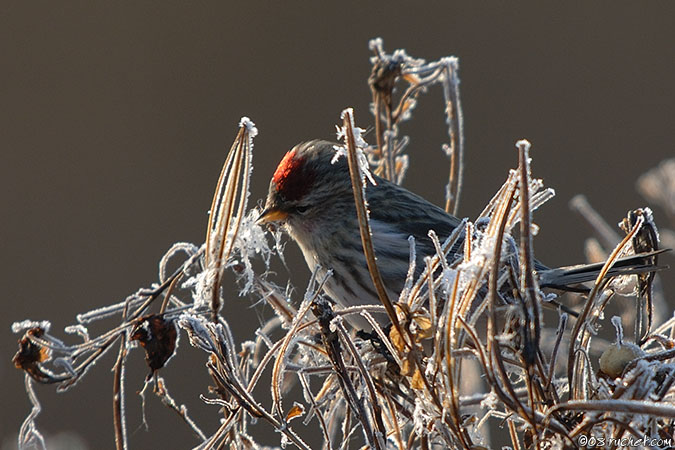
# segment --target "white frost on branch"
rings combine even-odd
[[[239,260],[233,259],[228,262],[228,266],[239,264],[243,264],[243,277],[247,280],[240,292],[240,296],[248,293],[252,287],[255,276],[251,261],[256,255],[260,256],[265,263],[265,273],[269,267],[272,252],[266,238],[266,234],[262,227],[256,223],[260,215],[260,211],[254,207],[242,220],[235,241],[234,246],[239,254]],[[278,248],[278,243],[274,248]]]
[[[354,116],[352,108],[347,108],[341,112],[341,119],[349,117],[351,123],[351,127],[357,154],[357,160],[362,181],[365,189],[365,179],[367,178],[373,186],[377,184],[370,171],[368,160],[364,151],[368,146],[363,137],[363,133],[365,133],[365,129],[355,126],[353,119]],[[346,146],[347,140],[347,127],[343,126],[336,126],[338,140],[344,140],[345,146],[334,146],[336,153],[332,161],[333,165],[341,156],[347,157],[347,150]]]
[[[17,334],[22,332],[27,329],[36,328],[40,328],[47,332],[48,332],[51,326],[51,322],[46,320],[40,321],[26,320],[21,321],[12,323],[11,328],[13,333]]]
[[[246,127],[250,138],[255,138],[258,134],[258,130],[252,120],[246,116],[243,116],[240,120],[239,125],[240,129],[242,127]]]

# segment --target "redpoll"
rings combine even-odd
[[[363,252],[351,183],[346,158],[335,159],[335,143],[316,140],[297,145],[284,156],[272,178],[264,210],[259,222],[280,222],[284,229],[299,246],[311,271],[318,267],[322,272],[332,268],[333,273],[324,286],[325,292],[337,303],[343,306],[378,304],[379,300],[370,277]],[[366,190],[373,244],[379,270],[390,298],[395,302],[404,286],[409,266],[409,236],[414,236],[417,256],[416,275],[420,274],[424,267],[422,257],[435,254],[433,243],[427,234],[433,229],[442,242],[458,226],[460,220],[417,195],[387,180],[374,176],[377,185],[368,184]],[[550,269],[536,262],[541,287],[562,287],[595,279],[602,264]],[[636,261],[624,260],[621,265],[628,272],[644,270],[644,258]]]

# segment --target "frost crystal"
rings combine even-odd
[[[13,333],[17,334],[27,329],[36,328],[41,328],[47,333],[51,327],[51,322],[46,320],[42,321],[22,320],[24,321],[16,322],[12,323],[11,328]]]
[[[347,108],[341,112],[341,120],[348,116],[350,119],[356,148],[359,170],[363,183],[367,177],[373,186],[377,184],[372,176],[367,158],[364,151],[368,146],[362,136],[365,130],[354,125],[353,118],[353,108]],[[332,161],[333,164],[338,160],[340,156],[347,156],[347,150],[345,146],[334,146],[336,153]],[[345,144],[346,146],[347,132],[346,127],[336,126],[338,140],[345,140]]]
[[[621,318],[618,316],[612,316],[611,321],[612,325],[615,327],[616,331],[616,341],[618,346],[621,346],[623,343],[623,329],[621,321]]]
[[[269,245],[267,241],[265,232],[261,226],[256,223],[260,215],[260,211],[254,208],[242,219],[235,242],[235,248],[239,251],[240,263],[244,265],[243,275],[246,279],[246,283],[240,292],[240,296],[248,293],[253,285],[255,274],[252,266],[251,259],[257,255],[261,255],[267,269],[269,267],[271,252]],[[228,265],[236,264],[239,262],[234,260]],[[279,248],[277,243],[276,248]]]
[[[240,129],[242,127],[246,127],[248,131],[251,138],[255,138],[258,134],[258,130],[255,125],[248,117],[245,116],[240,119],[239,125]]]

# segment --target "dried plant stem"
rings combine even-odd
[[[308,380],[305,373],[299,372],[298,377],[303,389],[307,394],[307,398],[310,403],[312,409],[310,413],[314,413],[316,416],[319,423],[324,436],[324,443],[327,444],[329,449],[333,447],[330,444],[331,441],[330,436],[324,416],[321,410],[317,405],[311,392]]]
[[[251,161],[251,131],[247,122],[242,120],[238,134],[229,152],[219,178],[212,203],[207,231],[205,261],[207,268],[213,263],[214,271],[214,279],[212,287],[211,302],[212,321],[217,324],[220,305],[220,283],[223,262],[229,258],[234,245],[247,203]],[[212,234],[215,232],[218,240],[214,242]],[[238,193],[238,200],[234,200]],[[212,247],[217,244],[217,248]]]
[[[161,294],[163,292],[172,285],[177,278],[181,277],[185,270],[193,265],[204,253],[204,248],[201,248],[177,269],[165,280],[161,284],[161,285],[150,291],[144,294],[148,296],[147,300],[127,317],[127,322],[137,318],[146,312],[147,309]],[[123,308],[127,308],[126,301]]]
[[[372,408],[372,414],[378,433],[382,436],[386,436],[386,429],[382,421],[382,411],[373,381],[360,356],[343,324],[337,321],[336,325],[342,339],[356,363],[360,373],[365,383],[369,397],[369,403]]]
[[[513,420],[507,420],[507,422],[509,433],[513,446],[514,450],[522,450],[516,429],[516,428],[515,424]]]
[[[357,152],[353,126],[354,120],[352,109],[345,109],[343,113],[343,124],[347,146],[348,163],[354,196],[362,244],[368,268],[380,300],[384,306],[395,330],[399,333],[402,341],[410,351],[409,355],[416,366],[420,374],[424,374],[424,369],[413,336],[408,328],[403,329],[398,319],[396,311],[387,294],[375,259],[368,216],[364,194],[364,189],[357,158]],[[426,377],[422,375],[421,378],[426,390],[430,395],[434,403],[441,409],[441,404],[437,394],[430,384]]]
[[[168,288],[161,306],[158,314],[164,314],[170,301],[172,293],[176,285],[181,278],[183,272],[180,272],[177,276],[173,278]]]
[[[493,386],[498,394],[507,405],[511,405],[523,418],[529,419],[530,425],[534,428],[534,421],[529,415],[520,401],[518,396],[512,386],[503,362],[501,349],[495,334],[495,330],[497,322],[496,303],[498,298],[497,285],[501,255],[501,251],[506,225],[506,219],[514,197],[514,193],[512,190],[502,203],[500,203],[490,223],[490,227],[497,227],[494,249],[492,270],[489,279],[488,323],[487,328],[487,352],[490,356],[492,361],[496,364],[497,372],[501,379],[501,385],[496,383]],[[505,388],[508,392],[508,396],[501,388]]]
[[[525,295],[525,307],[523,312],[526,323],[526,332],[528,336],[524,355],[526,363],[530,365],[534,362],[535,352],[539,347],[540,335],[540,314],[539,305],[541,300],[538,296],[538,287],[534,275],[534,260],[532,247],[531,226],[530,196],[529,189],[530,181],[529,142],[519,140],[518,145],[520,179],[519,190],[521,210],[520,232],[521,238],[520,258],[521,262],[521,290]]]
[[[383,392],[379,392],[386,400],[389,413],[389,420],[394,429],[394,434],[396,441],[399,450],[404,450],[404,445],[403,443],[401,429],[399,425],[396,408],[395,404],[390,395]]]
[[[528,375],[525,379],[528,390],[529,406],[534,415],[536,406],[531,382],[534,374],[533,365],[537,357],[536,353],[540,343],[540,317],[538,289],[534,275],[534,267],[531,231],[530,177],[529,149],[530,143],[524,140],[517,143],[519,159],[519,181],[520,219],[520,254],[521,268],[520,289],[523,301],[523,319],[525,320],[524,337],[525,342],[522,352]],[[533,416],[531,422],[536,443],[539,448],[539,443],[536,420]],[[492,293],[496,294],[496,284],[493,289]],[[498,271],[493,270],[492,274],[497,275]],[[513,398],[518,398],[512,393]]]
[[[379,298],[387,313],[394,327],[401,337],[404,337],[404,332],[399,322],[396,311],[385,289],[375,258],[371,235],[371,231],[366,206],[366,201],[364,197],[364,187],[360,172],[353,126],[354,120],[353,113],[349,108],[343,112],[343,125],[346,132],[347,153],[350,176],[352,184],[362,244],[369,272]]]
[[[675,419],[675,406],[643,400],[632,400],[613,399],[609,400],[572,400],[556,405],[548,410],[547,416],[549,416],[555,411],[563,410],[582,411],[601,411],[606,412],[611,411],[623,413],[631,413],[665,418],[666,417]]]
[[[163,404],[176,413],[181,419],[191,430],[196,437],[202,441],[206,441],[206,436],[193,420],[188,416],[186,407],[184,405],[178,406],[173,398],[169,394],[165,381],[155,373],[153,376],[155,385],[154,393],[161,399]]]
[[[35,426],[35,420],[40,413],[42,409],[41,405],[35,393],[33,382],[33,378],[27,373],[24,374],[24,386],[29,399],[32,406],[31,411],[21,425],[17,441],[19,449],[27,448],[30,444],[40,449],[46,450],[44,438]]]
[[[222,197],[223,184],[230,173],[232,162],[235,156],[235,150],[243,130],[240,129],[235,141],[229,151],[219,176],[209,212],[209,221],[207,222],[206,243],[207,250],[205,256],[205,263],[208,267],[213,257],[213,247],[212,234],[216,227],[218,204]]]
[[[306,302],[300,309],[297,317],[292,328],[288,332],[283,340],[272,370],[272,397],[274,408],[279,416],[283,418],[281,388],[281,379],[283,372],[283,364],[286,352],[287,352],[293,338],[302,322],[302,320],[312,306],[312,302]]]
[[[283,365],[285,357],[292,340],[303,324],[303,320],[305,316],[309,311],[332,272],[328,271],[322,279],[311,297],[307,297],[300,308],[298,314],[295,318],[291,327],[284,339],[274,364],[272,372],[272,398],[274,407],[278,415],[283,418],[281,388],[281,378],[283,371]],[[309,285],[311,286],[318,271],[315,271]]]
[[[587,298],[583,311],[577,319],[570,337],[570,349],[568,353],[568,358],[567,371],[570,396],[572,400],[578,400],[577,383],[577,379],[574,369],[574,365],[577,360],[577,340],[583,325],[585,324],[599,290],[604,285],[603,280],[616,261],[623,250],[631,241],[640,228],[644,219],[639,217],[634,227],[614,249],[604,265],[598,276],[592,289]]]
[[[293,430],[277,419],[258,404],[258,402],[253,398],[251,393],[242,386],[230,383],[218,375],[220,371],[210,360],[206,365],[211,369],[211,373],[216,375],[219,381],[237,400],[239,404],[243,408],[254,417],[262,418],[271,424],[279,431],[286,435],[298,448],[305,450],[311,450],[309,446],[301,440]]]
[[[459,392],[455,382],[458,378],[459,372],[458,367],[455,363],[454,350],[456,342],[456,332],[458,320],[463,320],[463,317],[457,315],[457,310],[456,306],[458,294],[459,274],[457,274],[453,283],[451,293],[447,302],[448,319],[445,325],[445,334],[444,347],[447,369],[446,377],[448,386],[448,391],[450,398],[450,413],[453,419],[457,423],[461,423],[461,419],[459,403]]]
[[[364,434],[368,442],[369,446],[379,450],[382,446],[380,440],[376,437],[364,405],[363,399],[359,397],[346,369],[346,366],[342,354],[338,332],[331,330],[331,325],[335,317],[328,302],[322,299],[318,299],[312,302],[312,308],[314,315],[318,318],[320,327],[323,344],[328,354],[329,359],[334,368],[334,372],[344,397],[351,410],[362,425]]]
[[[460,100],[458,70],[458,63],[456,58],[450,58],[445,69],[446,73],[443,82],[443,90],[446,107],[446,120],[448,124],[448,132],[450,140],[449,152],[451,161],[448,185],[448,193],[446,197],[445,211],[457,216],[458,212],[462,183],[464,164],[464,146],[463,117]]]
[[[126,332],[122,332],[121,337],[120,350],[114,367],[113,386],[113,419],[115,435],[115,444],[117,450],[127,450],[127,437],[126,428],[124,422],[124,410],[123,379],[124,363],[127,351],[126,346]]]
[[[560,314],[559,324],[556,333],[556,338],[551,355],[549,363],[549,367],[548,374],[546,378],[545,388],[551,386],[554,377],[555,371],[555,365],[557,358],[558,351],[565,331],[568,319],[568,314]]]

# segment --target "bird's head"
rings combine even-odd
[[[353,198],[346,159],[342,158],[332,163],[335,154],[334,143],[316,140],[299,144],[286,153],[276,169],[270,182],[269,190],[264,209],[258,223],[278,222],[285,225],[290,232],[301,229],[308,231],[317,224],[326,223],[339,214],[351,202],[353,208]]]

